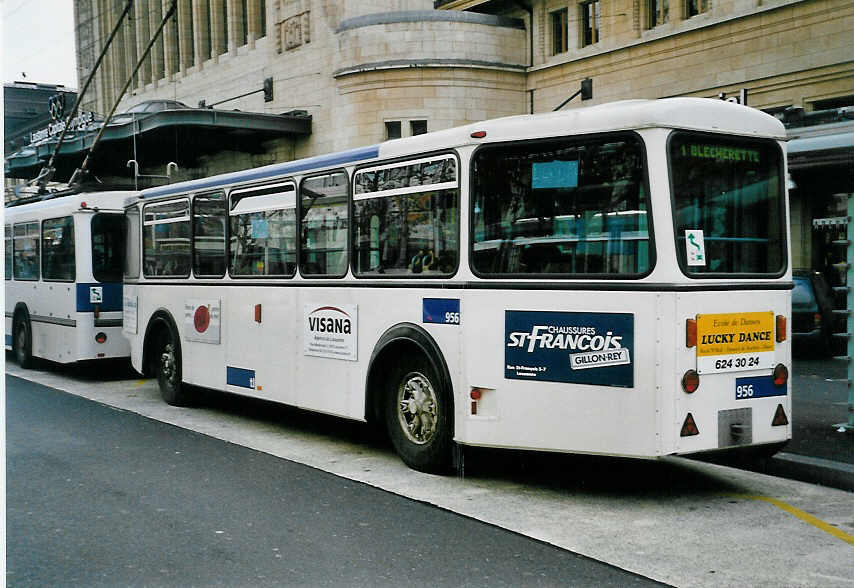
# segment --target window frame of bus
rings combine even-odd
[[[219,279],[224,277],[228,271],[228,217],[229,197],[224,189],[221,189],[194,194],[192,195],[190,206],[191,236],[191,271],[193,276],[197,278],[212,279]],[[196,240],[198,235],[197,231],[196,216],[196,199],[214,196],[218,194],[222,196],[222,216],[224,224],[223,229],[223,237],[224,241],[221,253],[223,265],[223,269],[222,273],[216,274],[205,274],[197,272]]]
[[[125,208],[125,262],[123,268],[123,274],[125,279],[138,279],[141,271],[142,249],[141,241],[142,233],[142,225],[140,224],[142,217],[141,206],[135,204]],[[131,263],[134,263],[135,273],[129,271]],[[136,216],[136,223],[133,222],[132,216]],[[131,239],[135,235],[136,239]]]
[[[458,273],[460,266],[462,229],[461,224],[462,190],[461,171],[461,158],[456,150],[440,150],[390,159],[361,165],[355,168],[351,177],[350,203],[351,207],[350,213],[351,237],[350,247],[351,251],[350,268],[353,275],[359,279],[379,279],[384,280],[407,279],[446,279],[454,277]],[[408,273],[399,275],[387,274],[369,274],[357,271],[356,265],[356,233],[354,224],[356,199],[356,177],[358,173],[372,169],[384,169],[400,167],[404,164],[425,160],[453,158],[456,166],[456,203],[457,207],[456,230],[456,259],[454,268],[452,272],[429,275]],[[388,198],[380,192],[373,198]],[[423,190],[427,192],[437,190]]]
[[[229,278],[244,280],[293,278],[297,273],[299,249],[299,241],[298,202],[299,198],[297,182],[291,177],[278,178],[272,182],[246,186],[236,186],[229,190],[227,197],[226,248],[226,268]],[[277,274],[235,274],[232,270],[231,237],[231,217],[249,213],[233,213],[234,209],[243,199],[286,192],[287,190],[272,191],[265,194],[265,190],[271,190],[284,185],[289,185],[293,187],[295,202],[294,209],[295,233],[294,237],[295,243],[294,256],[297,261],[291,273]],[[284,208],[271,208],[263,210],[288,210]],[[235,203],[234,199],[235,195],[240,197]]]
[[[350,257],[351,229],[352,201],[351,197],[352,181],[350,174],[344,168],[337,168],[315,173],[302,177],[299,183],[297,197],[297,265],[300,276],[307,279],[330,278],[344,278],[350,270]],[[325,176],[329,176],[342,173],[346,179],[347,185],[345,191],[345,208],[347,215],[347,233],[344,251],[346,259],[343,265],[343,271],[339,274],[315,274],[305,272],[303,255],[306,249],[303,245],[303,229],[304,225],[303,206],[303,189],[305,183],[312,179]]]
[[[40,250],[41,238],[41,230],[39,221],[25,221],[18,223],[13,223],[13,237],[12,241],[13,249],[13,279],[16,281],[31,281],[36,282],[40,280],[41,274],[41,254]],[[36,243],[36,273],[35,277],[19,277],[16,272],[15,255],[17,252],[15,245],[15,230],[18,226],[22,226],[26,227],[32,225],[36,225],[35,241]],[[27,237],[26,233],[21,237]]]
[[[42,219],[40,230],[40,238],[42,242],[40,246],[40,268],[42,280],[46,282],[71,283],[76,281],[76,250],[74,237],[75,233],[75,226],[74,216],[70,214],[65,216]],[[71,220],[71,262],[72,260],[71,270],[72,278],[62,278],[48,277],[45,265],[47,257],[45,253],[44,241],[45,237],[45,224],[54,221],[66,221]]]
[[[171,196],[167,199],[158,201],[145,203],[143,207],[141,216],[142,224],[141,239],[142,237],[142,273],[144,278],[149,279],[185,279],[189,278],[192,272],[192,220],[190,203],[190,199],[188,195],[181,195],[177,197]],[[186,203],[187,217],[187,221],[173,221],[176,222],[185,222],[189,223],[190,240],[189,260],[187,273],[183,274],[167,274],[169,275],[147,274],[145,268],[146,262],[145,229],[147,225],[145,218],[146,212],[149,207],[167,206],[165,205],[181,202]],[[150,223],[153,225],[158,223]]]
[[[4,225],[4,261],[5,269],[4,267],[5,280],[12,280],[12,266],[13,262],[12,249],[12,230],[11,225]]]
[[[668,185],[670,193],[671,219],[674,241],[675,252],[680,270],[685,276],[691,279],[710,279],[755,278],[759,277],[776,279],[782,277],[788,269],[788,249],[786,219],[785,161],[782,149],[776,140],[768,138],[733,135],[703,131],[695,131],[687,129],[675,129],[667,137],[665,152],[668,176]],[[686,257],[681,254],[678,242],[676,200],[671,152],[671,145],[673,138],[683,135],[692,135],[700,140],[704,137],[708,137],[713,140],[741,142],[754,145],[758,143],[773,146],[778,156],[779,174],[778,180],[779,200],[780,233],[782,247],[781,268],[778,272],[766,273],[733,273],[689,272]]]
[[[655,235],[653,203],[649,180],[649,166],[648,147],[642,136],[636,131],[628,130],[516,140],[482,144],[473,151],[469,159],[469,186],[468,203],[469,227],[468,261],[470,270],[476,277],[484,279],[544,280],[582,280],[586,281],[601,280],[638,280],[648,277],[655,270],[657,263],[657,251]],[[546,143],[587,142],[621,140],[632,140],[639,148],[642,161],[642,172],[641,185],[644,191],[644,201],[646,206],[648,253],[648,267],[646,271],[637,273],[611,273],[607,272],[593,273],[531,273],[527,274],[499,272],[492,273],[479,271],[474,265],[475,229],[475,175],[473,171],[475,160],[480,151],[495,148],[504,148],[535,143],[542,144]]]
[[[124,264],[122,260],[122,268],[118,275],[106,276],[100,272],[108,265],[105,264],[101,267],[96,267],[95,262],[96,258],[95,254],[96,244],[95,240],[96,234],[106,234],[107,230],[96,233],[95,229],[96,223],[100,223],[106,219],[114,219],[120,216],[122,221],[124,220],[124,214],[101,211],[92,216],[90,222],[90,254],[92,275],[95,281],[101,283],[119,283],[123,280]],[[112,225],[121,227],[122,233],[117,245],[123,248],[125,245],[125,222],[118,225]],[[109,250],[105,243],[105,251]],[[118,279],[102,279],[110,277]],[[124,253],[122,249],[122,256],[124,259]],[[107,261],[107,255],[103,261]]]

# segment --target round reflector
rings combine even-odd
[[[681,382],[683,390],[687,393],[691,393],[695,392],[698,388],[700,383],[699,374],[694,370],[687,370],[683,376]]]
[[[788,370],[785,365],[779,364],[774,368],[773,375],[773,382],[775,386],[780,387],[785,386],[788,380],[789,374]]]
[[[107,339],[107,335],[104,332],[100,332],[96,334],[95,339],[97,343],[101,344],[105,343]]]

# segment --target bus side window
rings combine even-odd
[[[4,250],[5,254],[4,258],[5,276],[6,281],[12,279],[12,241],[11,226],[7,225],[4,228]]]
[[[346,273],[348,264],[348,175],[342,171],[304,179],[300,188],[300,231],[301,247],[300,272],[305,275],[316,275],[339,277]]]
[[[408,162],[393,164],[357,171],[355,182],[353,232],[354,270],[357,275],[410,276],[433,277],[452,274],[456,271],[458,258],[459,193],[456,171],[456,159],[449,155],[440,155]]]
[[[188,200],[175,201],[148,205],[144,209],[143,261],[144,276],[149,277],[169,276],[174,277],[188,277],[190,272],[190,244],[191,230]]]
[[[229,244],[229,270],[231,275],[237,277],[264,276],[275,276],[292,277],[296,270],[296,188],[293,182],[284,183],[231,192],[231,202]]]
[[[124,263],[124,276],[128,278],[138,278],[140,267],[140,249],[139,245],[140,229],[139,225],[140,215],[139,207],[135,206],[126,210],[125,217],[125,238],[126,236]]]
[[[56,219],[47,219],[42,222],[42,274],[44,280],[67,281],[74,281],[75,275],[74,219],[70,216]]]
[[[226,207],[225,193],[221,192],[210,194],[198,195],[193,198],[193,271],[196,276],[221,277],[225,274],[226,258],[225,231]]]
[[[15,279],[35,281],[39,279],[39,222],[15,224],[13,228],[13,272]]]

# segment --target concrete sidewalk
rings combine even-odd
[[[847,377],[847,363],[829,358],[825,359],[795,359],[793,363],[792,386],[792,413],[793,439],[783,450],[765,463],[756,464],[742,463],[732,463],[728,464],[778,476],[854,491],[854,429],[842,432],[832,425],[847,421],[848,392]]]

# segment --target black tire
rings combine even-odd
[[[175,406],[188,406],[192,402],[186,387],[182,382],[180,343],[170,327],[162,332],[156,348],[156,354],[153,361],[162,398],[167,404]]]
[[[402,359],[392,370],[387,381],[384,415],[388,432],[395,449],[405,464],[416,470],[431,473],[442,473],[448,471],[451,465],[452,446],[451,419],[452,408],[449,393],[444,388],[431,363],[422,354]]]
[[[15,323],[13,343],[14,341],[14,351],[17,362],[21,368],[28,369],[32,368],[34,363],[32,352],[32,333],[30,324],[28,319],[24,318],[19,318]]]

